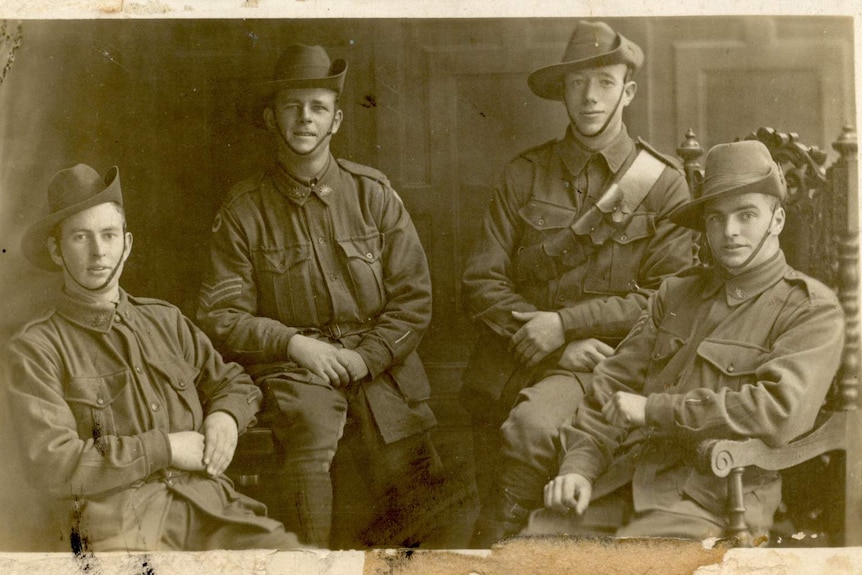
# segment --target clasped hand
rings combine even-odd
[[[343,387],[348,385],[352,382],[360,381],[368,375],[368,368],[361,356],[354,350],[336,347],[328,343],[296,333],[289,341],[287,351],[288,357],[300,366],[308,370],[330,384],[334,387]]]
[[[519,360],[528,367],[534,366],[565,343],[565,336],[561,318],[558,313],[541,311],[527,312],[512,311],[514,319],[525,322],[512,337],[509,346],[509,350],[515,353]]]
[[[211,476],[216,477],[225,471],[232,460],[237,443],[238,435],[237,424],[231,415],[226,412],[218,411],[207,416],[203,422],[202,433],[195,431],[175,432],[168,435],[172,453],[171,466],[187,471],[205,471]]]

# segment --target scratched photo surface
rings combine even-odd
[[[272,165],[276,144],[270,134],[241,120],[235,104],[245,85],[268,78],[280,52],[291,43],[321,45],[349,65],[341,101],[345,121],[332,141],[333,156],[375,167],[387,175],[409,211],[427,255],[433,284],[433,318],[418,350],[432,385],[430,404],[439,422],[432,435],[446,471],[446,486],[428,503],[419,548],[467,548],[478,511],[469,417],[458,397],[462,373],[478,336],[463,303],[461,275],[496,181],[508,161],[521,151],[565,135],[568,119],[563,105],[535,97],[525,81],[532,70],[559,62],[578,18],[386,19],[347,18],[322,20],[261,19],[105,20],[0,20],[0,348],[21,327],[48,307],[61,276],[33,268],[22,255],[19,240],[27,227],[47,212],[47,183],[57,170],[85,162],[103,174],[110,166],[119,166],[129,231],[134,234],[134,247],[120,284],[130,294],[167,300],[194,318],[215,215],[231,186]],[[646,64],[636,77],[638,93],[623,116],[630,135],[643,138],[664,154],[675,155],[691,129],[703,149],[742,137],[763,126],[797,134],[805,144],[819,146],[833,162],[838,156],[831,145],[856,116],[853,19],[845,16],[725,16],[713,17],[603,18],[644,49]],[[0,547],[7,551],[69,551],[71,534],[58,531],[49,519],[45,495],[26,481],[13,451],[25,429],[10,429],[4,415],[0,475]],[[361,517],[373,510],[359,464],[348,462],[340,471],[336,501],[341,513]],[[237,481],[239,490],[264,501],[273,485],[264,477]],[[819,531],[826,504],[806,511],[812,534]],[[820,479],[818,491],[831,491]]]

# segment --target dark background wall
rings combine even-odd
[[[439,439],[452,460],[469,459],[464,415],[455,401],[460,371],[473,343],[470,324],[462,309],[459,281],[462,264],[497,174],[516,152],[564,134],[566,119],[562,106],[533,97],[526,85],[526,75],[537,67],[559,61],[575,19],[389,20],[340,19],[336,20],[109,20],[21,22],[21,46],[0,87],[0,343],[45,304],[57,277],[31,268],[20,255],[18,241],[25,227],[45,211],[47,182],[56,170],[84,161],[102,172],[113,164],[119,167],[135,249],[121,282],[130,293],[166,299],[192,313],[213,215],[229,186],[271,163],[272,149],[268,134],[240,122],[233,104],[247,80],[267,78],[281,49],[294,42],[325,45],[333,58],[346,58],[350,66],[342,102],[346,120],[332,147],[336,155],[380,168],[389,175],[414,218],[429,258],[434,282],[435,318],[420,350],[434,382],[434,406],[442,422]],[[610,24],[644,48],[647,64],[638,77],[639,93],[625,115],[629,131],[671,155],[691,127],[705,148],[743,135],[763,124],[799,133],[806,142],[828,148],[844,124],[854,119],[853,21],[847,17],[608,18]],[[40,525],[16,485],[17,473],[10,469],[1,507],[21,518],[23,527],[0,533],[8,548],[41,548],[25,529]],[[0,48],[0,69],[9,50],[9,39]],[[6,22],[7,33],[13,33],[18,22]]]

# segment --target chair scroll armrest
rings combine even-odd
[[[846,443],[846,414],[842,412],[832,412],[821,424],[808,434],[780,447],[770,447],[759,439],[733,440],[706,440],[700,443],[697,450],[697,458],[698,468],[703,471],[709,471],[718,477],[727,477],[733,469],[755,466],[761,469],[774,471],[786,469],[830,451],[845,449]]]

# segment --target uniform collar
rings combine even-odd
[[[61,289],[57,299],[57,312],[70,321],[86,329],[101,332],[109,332],[115,321],[131,320],[133,307],[129,300],[126,292],[120,288],[120,298],[118,304],[110,303],[98,304],[84,301],[70,296]]]
[[[782,251],[778,249],[778,252],[768,260],[755,267],[739,275],[733,276],[729,274],[722,268],[716,268],[709,284],[703,293],[703,298],[707,299],[713,296],[723,287],[728,306],[736,306],[757,296],[780,280],[790,270]]]
[[[277,190],[296,203],[301,204],[314,193],[324,203],[328,205],[331,200],[331,196],[335,188],[333,182],[336,170],[332,169],[335,163],[331,154],[327,157],[327,163],[319,175],[306,184],[293,176],[278,163],[271,171],[271,176]]]
[[[591,157],[597,155],[603,157],[612,173],[617,173],[631,153],[634,148],[634,142],[628,135],[626,127],[623,123],[620,133],[603,150],[592,150],[585,147],[574,135],[571,124],[568,128],[565,137],[560,141],[559,152],[564,164],[572,175],[579,175]]]

